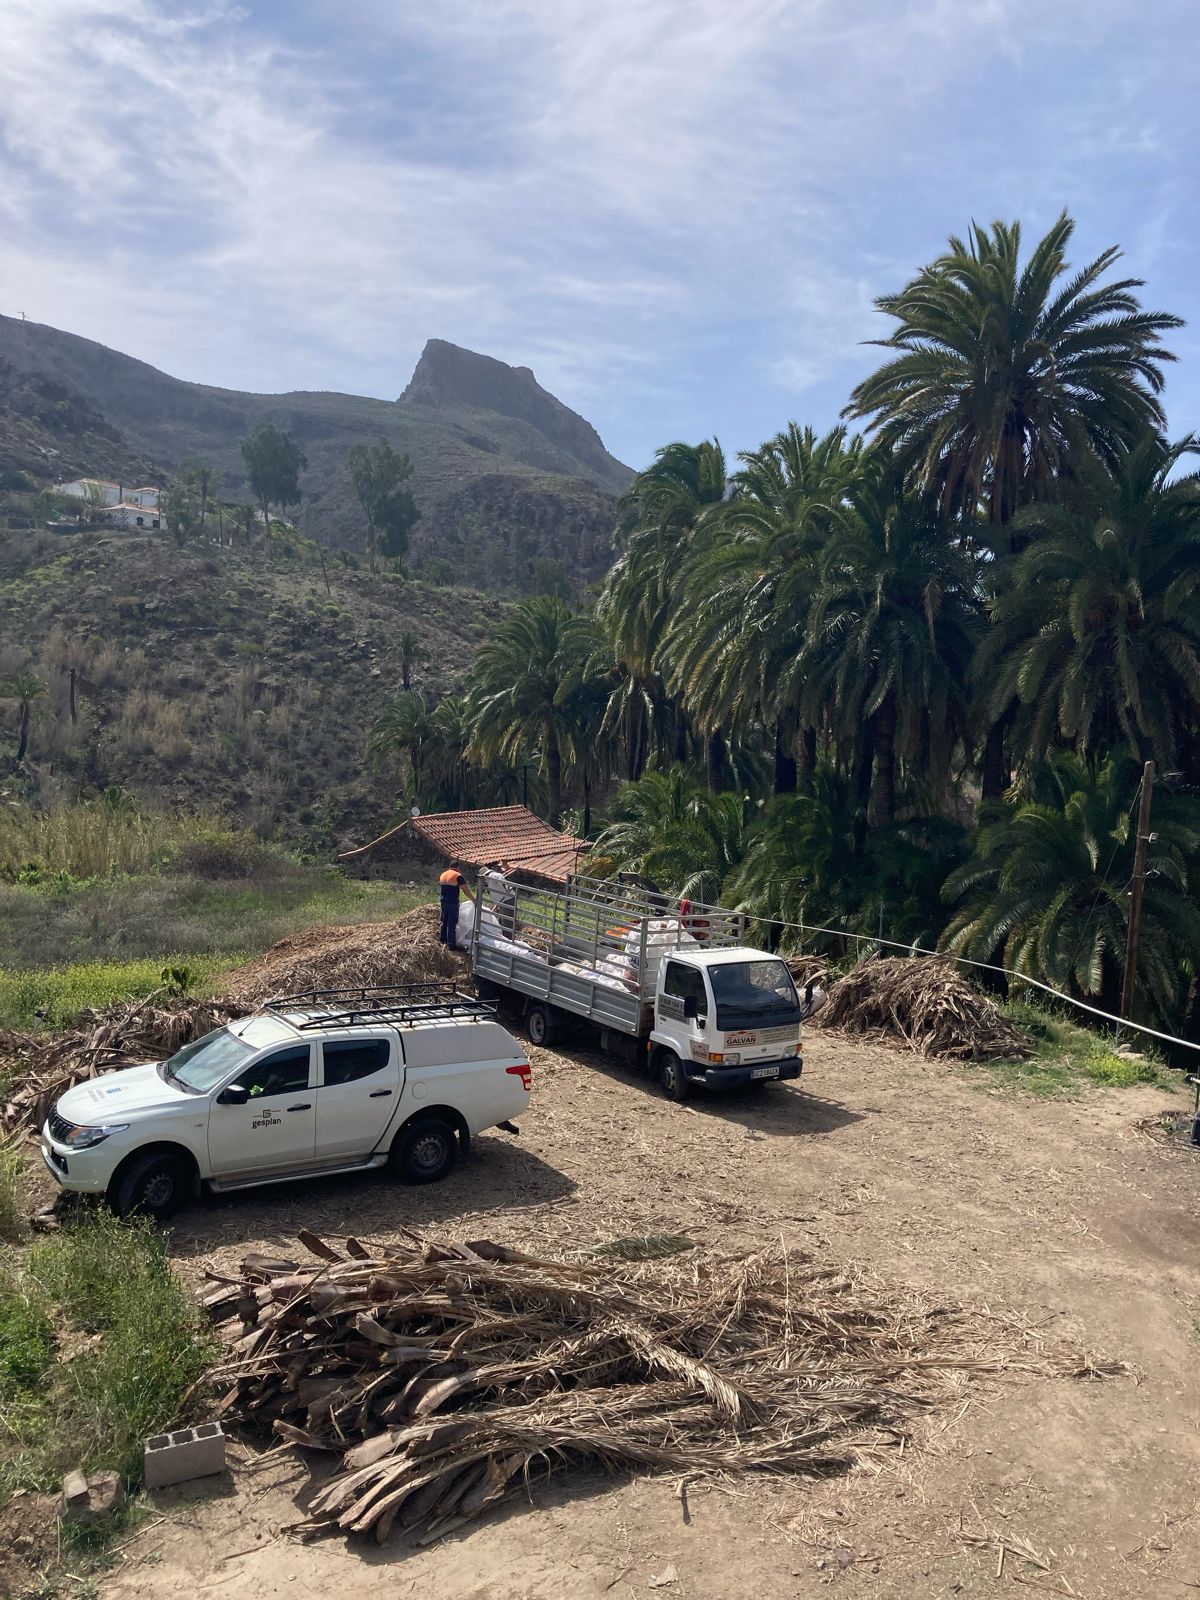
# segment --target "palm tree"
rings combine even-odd
[[[1147,428],[1162,428],[1162,364],[1175,358],[1160,346],[1164,334],[1183,325],[1177,316],[1143,311],[1135,293],[1143,280],[1100,281],[1121,256],[1114,246],[1068,278],[1067,251],[1075,225],[1065,211],[1022,265],[1020,223],[973,226],[967,242],[951,237],[948,250],[897,293],[878,298],[875,306],[899,324],[880,346],[901,352],[855,388],[845,415],[865,420],[884,445],[897,451],[923,489],[937,494],[945,512],[972,516],[982,503],[992,524],[1006,524],[1021,504],[1047,492],[1069,459],[1086,448],[1107,459]]]
[[[862,464],[861,442],[837,427],[821,437],[794,424],[754,452],[743,453],[728,504],[698,530],[690,549],[682,597],[668,637],[667,650],[688,704],[705,706],[709,720],[736,731],[761,716],[770,723],[775,746],[775,792],[794,792],[798,780],[796,743],[801,724],[796,697],[779,693],[784,671],[803,648],[808,613],[818,584],[820,551],[832,519]],[[816,757],[817,729],[810,724],[802,732],[803,781],[809,783]]]
[[[515,762],[534,751],[546,778],[549,818],[556,823],[562,809],[563,765],[575,755],[572,724],[559,691],[601,647],[601,633],[592,618],[572,614],[558,597],[536,596],[520,601],[480,648],[471,674],[469,696],[474,710],[471,752],[482,763],[502,758]]]
[[[0,699],[15,700],[19,706],[19,725],[16,764],[20,766],[26,754],[33,710],[37,702],[48,695],[47,683],[31,669],[21,669],[0,680]]]
[[[412,667],[418,662],[427,658],[428,654],[418,635],[410,631],[403,631],[400,636],[398,646],[403,691],[408,692],[411,688]]]
[[[828,714],[843,752],[852,757],[870,790],[870,819],[884,828],[894,820],[897,760],[921,761],[921,773],[935,798],[944,787],[955,742],[966,729],[966,679],[975,647],[978,621],[976,562],[954,538],[930,501],[905,491],[893,464],[874,453],[837,512],[821,562],[820,584],[808,617],[806,646],[781,671],[777,692],[795,699],[810,722]]]
[[[725,458],[717,440],[691,445],[677,441],[659,450],[652,466],[636,476],[622,502],[619,536],[621,552],[606,581],[596,610],[620,669],[610,708],[610,725],[621,726],[626,740],[629,776],[636,779],[644,769],[652,743],[664,723],[663,652],[665,636],[676,609],[687,552],[698,528],[722,506],[730,492]],[[719,788],[723,767],[724,740],[719,728],[709,728],[710,783]],[[683,730],[682,706],[674,706],[675,755],[680,755]]]
[[[376,770],[397,763],[401,755],[407,755],[413,798],[419,800],[422,794],[423,756],[434,732],[431,716],[420,698],[411,692],[402,691],[390,703],[373,725],[367,748],[368,759]]]
[[[1000,961],[1010,969],[1079,996],[1116,1003],[1124,959],[1135,831],[1132,820],[1138,777],[1136,763],[1108,758],[1094,763],[1073,752],[1056,752],[1044,766],[1030,773],[999,819],[980,830],[974,857],[946,880],[944,898],[961,902],[942,938],[943,948],[982,962]],[[1162,1021],[1175,1021],[1200,945],[1200,914],[1197,910],[1195,864],[1200,842],[1200,809],[1194,800],[1165,794],[1156,798],[1155,831],[1150,844],[1137,977],[1138,990]]]
[[[595,853],[612,858],[618,869],[642,873],[687,898],[717,902],[726,879],[742,860],[750,837],[746,801],[732,792],[714,793],[698,784],[683,765],[674,765],[665,772],[649,771],[639,780],[621,787],[611,806],[613,821],[596,839]]]
[[[1035,504],[1018,513],[1014,525],[1032,538],[993,601],[991,627],[981,646],[975,669],[993,723],[1016,707],[1015,740],[1036,761],[1061,737],[1083,751],[1125,741],[1136,756],[1174,763],[1183,731],[1195,725],[1200,699],[1200,473],[1172,476],[1183,457],[1200,451],[1191,435],[1174,444],[1149,433],[1130,450],[1122,452],[1112,473],[1096,464],[1083,475],[1064,504]]]

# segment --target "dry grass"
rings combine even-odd
[[[115,873],[144,873],[161,864],[173,842],[197,823],[161,812],[139,812],[128,806],[113,806],[99,800],[81,803],[63,801],[38,809],[19,803],[0,804],[0,875],[15,876],[32,862],[52,873],[67,872],[72,878],[85,879]]]
[[[594,1253],[571,1260],[538,1259],[489,1241],[445,1245],[416,1238],[383,1255],[350,1238],[343,1252],[304,1232],[299,1236],[319,1265],[249,1256],[238,1278],[220,1278],[204,1299],[217,1320],[243,1326],[212,1381],[227,1390],[218,1410],[248,1422],[267,1423],[294,1447],[336,1452],[342,1463],[308,1504],[306,1530],[372,1531],[383,1542],[397,1525],[425,1544],[469,1521],[531,1477],[582,1464],[698,1476],[753,1470],[810,1477],[841,1471],[906,1439],[912,1419],[940,1394],[970,1378],[1020,1370],[1094,1375],[1097,1369],[1065,1352],[1048,1353],[1019,1324],[871,1292],[841,1272],[782,1248],[729,1258],[694,1252],[635,1262]]]

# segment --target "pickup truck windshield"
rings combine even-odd
[[[160,1066],[159,1071],[165,1081],[186,1092],[199,1094],[208,1092],[253,1053],[253,1048],[226,1028],[220,1028],[184,1046]]]
[[[708,972],[716,1007],[716,1028],[722,1032],[746,1030],[794,1023],[798,1026],[801,1020],[801,1009],[794,983],[784,963],[775,958],[715,965]]]

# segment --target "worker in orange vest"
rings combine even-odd
[[[457,950],[457,927],[460,891],[467,887],[463,874],[454,867],[450,867],[439,876],[441,915],[439,941],[451,950]]]

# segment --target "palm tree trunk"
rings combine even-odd
[[[774,728],[774,794],[789,794],[797,792],[798,770],[794,749],[794,728],[789,721],[782,719],[776,721]]]
[[[585,765],[582,778],[583,792],[583,811],[582,826],[584,838],[590,834],[592,817],[591,808],[591,780],[590,773]]]
[[[680,765],[686,765],[688,757],[688,729],[687,718],[679,697],[673,701],[674,711],[674,727],[675,761]]]
[[[986,800],[998,800],[1009,786],[1011,777],[1006,755],[1006,738],[1008,718],[1007,713],[989,728],[985,743],[982,770],[982,798]]]
[[[815,727],[804,727],[801,734],[800,764],[798,778],[798,787],[806,794],[812,794],[817,756],[817,731]]]
[[[546,755],[549,821],[556,826],[562,809],[561,769],[561,754],[556,733],[551,729],[547,729],[546,740]]]
[[[895,739],[897,708],[894,694],[889,693],[875,716],[874,766],[868,818],[875,827],[887,827],[895,818]]]
[[[709,791],[716,793],[725,790],[726,742],[723,732],[719,729],[713,729],[708,736],[706,754],[707,780]]]
[[[27,700],[23,700],[20,707],[19,738],[16,762],[18,766],[23,762],[27,747],[30,723],[30,705]]]

